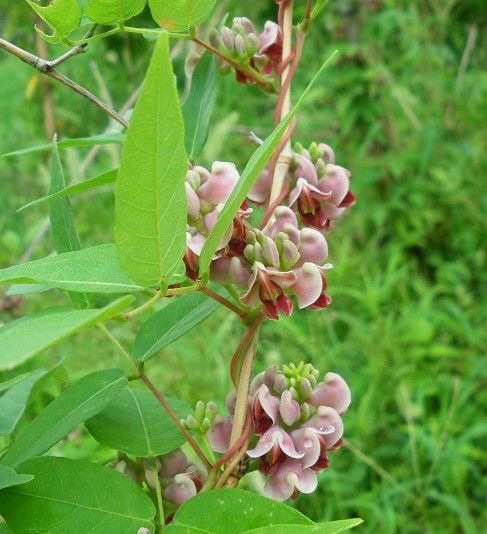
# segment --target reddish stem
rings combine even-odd
[[[144,373],[140,373],[139,377],[146,385],[167,412],[176,425],[180,432],[185,438],[208,470],[212,468],[212,466],[201,449],[198,444],[191,435],[181,424],[180,418],[177,415],[161,393]]]
[[[252,421],[251,417],[249,412],[247,412],[246,423],[241,435],[237,442],[214,464],[214,470],[217,470],[219,467],[228,462],[228,460],[232,458],[232,456],[238,452],[248,438],[249,437]]]
[[[237,387],[238,381],[238,365],[240,361],[242,354],[244,354],[248,347],[252,339],[259,327],[264,317],[262,313],[254,322],[251,326],[247,331],[239,344],[232,357],[230,365],[230,373],[234,386]]]
[[[247,318],[247,313],[243,310],[224,297],[212,290],[207,287],[201,287],[199,290],[206,295],[211,298],[230,309],[237,314],[243,319]]]

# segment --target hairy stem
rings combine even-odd
[[[176,425],[180,432],[185,438],[193,449],[206,468],[210,470],[212,466],[198,444],[189,432],[182,426],[179,418],[165,398],[145,374],[142,371],[139,375],[140,378],[167,412]]]

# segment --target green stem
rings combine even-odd
[[[151,470],[153,474],[156,487],[155,492],[156,493],[157,505],[156,520],[155,524],[156,530],[156,534],[161,534],[165,527],[165,521],[163,504],[162,497],[162,490],[157,467],[154,463],[151,467]]]
[[[139,315],[145,311],[150,308],[161,298],[161,294],[158,292],[150,299],[140,306],[131,311],[124,314],[123,313],[123,317],[127,320],[130,320]]]
[[[86,44],[93,41],[105,38],[106,37],[120,33],[121,33],[121,30],[119,26],[116,27],[106,31],[99,34],[94,35],[88,38],[84,38],[79,40],[72,41],[74,45],[81,45]]]
[[[137,366],[130,355],[115,337],[111,333],[104,324],[100,323],[97,326],[105,335],[117,348],[135,370],[138,375],[139,371]]]
[[[160,29],[140,28],[135,27],[125,26],[123,30],[128,33],[131,33],[143,35],[159,35],[167,30]],[[177,33],[167,32],[169,37],[176,38],[187,39],[191,38],[191,34],[181,33]]]
[[[206,455],[210,460],[213,465],[217,462],[217,459],[209,441],[207,434],[203,434],[202,437],[204,451]]]

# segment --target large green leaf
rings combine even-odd
[[[40,369],[33,372],[21,381],[8,390],[0,399],[0,436],[8,436],[14,431],[24,412],[32,390],[36,384],[48,371]]]
[[[138,283],[149,286],[157,286],[174,271],[184,254],[186,239],[187,204],[184,183],[188,163],[184,146],[184,128],[177,91],[169,54],[168,36],[164,31],[159,37],[145,80],[144,85],[131,119],[123,149],[121,165],[116,187],[116,216],[115,237],[120,263],[123,270]]]
[[[147,361],[154,357],[160,350],[185,334],[216,310],[219,303],[201,293],[190,293],[190,294],[178,297],[162,309],[153,314],[142,326],[137,333],[134,343],[132,354],[137,361]]]
[[[292,120],[325,68],[334,56],[335,52],[322,66],[312,79],[298,100],[290,113],[283,119],[272,133],[267,137],[265,141],[253,154],[249,160],[236,186],[219,215],[217,221],[205,243],[200,256],[199,271],[200,276],[206,274],[212,259],[223,237],[232,224],[233,218],[244,201],[252,186],[268,162]]]
[[[30,0],[25,0],[32,8],[48,25],[52,27],[57,35],[64,36],[69,34],[79,26],[81,18],[81,10],[77,0],[54,0],[46,6],[40,5],[34,1]]]
[[[72,291],[81,291],[99,293],[127,293],[140,291],[145,289],[128,278],[119,266],[115,245],[111,244],[105,244],[73,252],[48,257],[0,270],[0,284],[22,284],[26,283],[39,284],[44,284],[54,288]]]
[[[127,385],[127,380],[122,371],[117,369],[110,369],[92,373],[72,384],[57,398],[52,402],[31,422],[20,432],[13,444],[2,459],[1,463],[15,467],[22,463],[29,458],[43,454],[79,424],[94,416],[106,407],[115,395]]]
[[[114,169],[109,171],[108,171],[94,177],[64,188],[56,192],[34,200],[24,205],[16,211],[20,212],[25,209],[42,202],[61,198],[83,192],[92,189],[100,187],[107,184],[114,183],[117,177],[118,169]]]
[[[188,96],[183,105],[182,110],[185,123],[185,140],[188,157],[192,162],[198,156],[203,148],[208,136],[210,118],[213,113],[217,89],[217,69],[216,58],[207,51],[199,61],[195,69],[192,77],[190,91]]]
[[[16,532],[22,532],[60,534],[136,534],[142,527],[153,531],[152,520],[155,514],[153,503],[145,492],[131,480],[118,472],[93,463],[54,457],[32,458],[22,465],[19,472],[34,476],[34,480],[23,485],[9,488],[0,492],[0,511],[9,526]]]
[[[195,528],[214,534],[237,534],[245,532],[285,534],[297,532],[305,534],[332,534],[346,529],[361,523],[360,519],[349,520],[351,525],[345,528],[345,522],[338,522],[340,530],[330,528],[330,523],[316,524],[297,510],[286,505],[248,491],[237,489],[219,489],[201,493],[183,505],[176,513],[173,521],[167,529],[167,534],[179,534],[185,532],[193,532]],[[205,513],[200,512],[205,509]]]
[[[152,457],[165,454],[181,446],[186,441],[175,424],[164,409],[151,392],[145,389],[135,389],[126,387],[116,396],[104,410],[86,423],[86,427],[97,441],[111,448],[139,457]],[[187,403],[169,398],[169,403],[180,417],[185,417],[190,413],[191,409]]]
[[[15,472],[11,467],[0,464],[0,490],[13,486],[26,483],[33,479],[33,475],[19,474]]]
[[[141,12],[144,8],[148,0],[87,0],[86,2],[84,11],[86,16],[95,22],[102,24],[109,24],[126,20],[135,16]]]
[[[56,251],[60,253],[75,251],[81,249],[81,244],[75,226],[73,211],[69,200],[66,196],[62,198],[56,198],[49,201],[51,232]],[[66,183],[62,166],[57,147],[57,136],[54,135],[51,154],[51,174],[49,194],[53,194],[58,192],[66,187]],[[76,307],[85,308],[90,307],[90,301],[87,295],[82,293],[70,293],[70,297],[73,303]]]
[[[84,329],[111,318],[119,313],[133,302],[134,296],[125,296],[101,309],[72,310],[54,309],[29,317],[12,322],[0,328],[0,370],[7,370],[12,369],[28,360],[43,350],[63,340]]]
[[[0,383],[0,393],[1,393],[8,390],[17,384],[21,382],[30,375],[28,374],[30,373],[24,373],[20,375],[19,375],[8,380]]]
[[[292,530],[292,534],[337,534],[351,529],[363,523],[363,520],[358,518],[354,518],[352,519],[340,520],[308,525],[293,525],[285,524],[262,527],[245,531],[245,534],[289,534],[291,526]]]
[[[65,139],[58,142],[57,145],[59,149],[70,148],[77,148],[90,147],[98,145],[122,143],[125,137],[124,133],[114,132],[111,132],[89,137]],[[52,143],[48,143],[17,150],[3,154],[2,157],[10,157],[47,151],[52,149]]]
[[[201,22],[210,14],[215,4],[216,0],[149,0],[149,4],[153,18],[160,27],[173,32],[186,30],[192,26]]]

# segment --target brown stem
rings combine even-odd
[[[223,487],[232,474],[242,458],[245,454],[247,449],[248,443],[248,438],[244,444],[238,452],[228,464],[225,469],[220,478],[215,486],[217,488]],[[238,483],[238,479],[235,484],[231,485],[235,487]]]
[[[146,375],[142,371],[139,375],[140,378],[167,412],[178,428],[180,432],[185,438],[191,446],[202,462],[209,471],[212,467],[212,466],[198,444],[187,430],[182,426],[179,418],[172,408],[168,403],[164,397]]]
[[[211,298],[230,309],[237,314],[243,319],[247,318],[247,313],[243,310],[224,297],[212,290],[207,287],[201,287],[199,290],[206,295]]]
[[[227,56],[209,44],[203,41],[197,37],[192,37],[191,40],[197,44],[201,46],[229,64],[245,76],[250,80],[267,90],[272,89],[272,84],[256,71],[252,71],[247,69],[231,58]]]
[[[45,75],[50,77],[60,82],[95,105],[123,126],[128,127],[128,122],[109,106],[82,86],[54,69],[49,61],[36,56],[0,37],[0,47]],[[75,47],[70,51],[53,62],[56,65],[63,61],[76,54],[72,50],[81,50]]]

